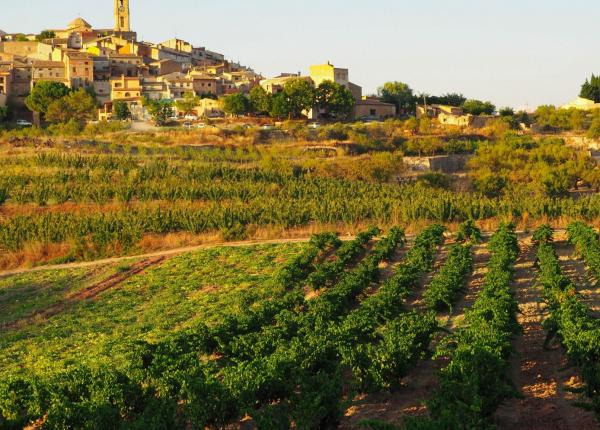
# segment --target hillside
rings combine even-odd
[[[578,223],[555,235],[556,243],[550,243],[551,229],[516,235],[508,225],[478,242],[479,232],[472,224],[462,224],[459,236],[445,234],[440,226],[428,227],[405,243],[402,230],[394,229],[375,237],[376,230],[365,231],[352,240],[341,243],[329,235],[314,236],[310,243],[217,247],[162,259],[133,261],[125,265],[112,264],[88,269],[33,272],[0,279],[2,374],[12,380],[17,375],[58,395],[62,378],[80,378],[92,370],[101,385],[105,377],[123,380],[110,390],[133,389],[138,378],[176,391],[152,394],[166,402],[209,402],[210,409],[185,409],[172,416],[166,411],[127,412],[127,420],[141,423],[158,414],[175,426],[179,419],[217,427],[227,422],[234,428],[263,428],[265,420],[289,420],[306,428],[333,426],[341,428],[379,428],[386,423],[407,428],[443,428],[451,422],[495,423],[501,428],[598,428],[594,414],[577,407],[597,401],[593,374],[595,349],[587,350],[572,330],[595,340],[597,325],[593,312],[600,306],[600,295],[595,287],[600,242],[594,231]],[[119,408],[113,397],[95,391],[90,404],[60,400],[68,422],[92,423],[110,418],[88,407]],[[198,401],[188,397],[181,382],[190,377],[203,384],[194,388]],[[580,313],[561,310],[568,302],[554,301],[562,287]],[[0,385],[0,397],[19,392],[18,385]],[[141,369],[135,359],[139,347],[146,357]],[[465,415],[461,405],[484,404]],[[149,403],[148,393],[139,392],[137,401]],[[41,422],[50,423],[56,413],[53,408]],[[74,407],[89,411],[81,418],[76,418]],[[319,382],[321,395],[315,397],[313,383]],[[4,408],[4,421],[14,419]],[[40,418],[31,412],[25,420]]]

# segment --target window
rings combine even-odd
[[[370,109],[370,116],[377,116],[377,112],[376,109]]]

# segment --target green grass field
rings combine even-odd
[[[199,321],[211,323],[232,312],[243,312],[246,307],[275,293],[265,281],[277,267],[299,252],[305,244],[283,244],[233,248],[223,247],[200,251],[175,257],[132,277],[92,299],[68,304],[60,313],[48,318],[38,317],[16,326],[18,321],[59,302],[72,293],[95,284],[122,269],[116,264],[93,269],[80,269],[40,272],[0,279],[0,324],[12,325],[0,332],[0,375],[18,372],[42,373],[59,369],[71,363],[110,364],[119,366],[125,352],[122,347],[124,341],[137,339],[154,340]]]

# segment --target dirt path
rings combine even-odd
[[[85,268],[114,263],[125,262],[132,260],[147,259],[152,258],[173,256],[201,250],[212,249],[219,247],[245,247],[268,244],[304,243],[309,241],[310,237],[304,238],[286,239],[256,240],[200,245],[173,249],[138,255],[123,256],[85,262],[70,263],[57,265],[49,265],[30,268],[26,268],[4,271],[0,271],[0,278],[5,277],[30,273],[41,271],[46,271],[72,269]],[[344,236],[339,239],[345,241],[354,240],[354,236]]]
[[[16,321],[14,321],[8,324],[0,325],[0,329],[5,330],[15,329],[49,318],[62,312],[69,307],[74,305],[80,302],[93,299],[101,293],[110,289],[116,287],[132,276],[136,275],[153,266],[161,264],[167,258],[164,256],[158,256],[139,261],[124,271],[118,272],[101,281],[81,290],[75,292],[69,295],[59,302],[47,308],[33,313]]]
[[[578,395],[566,390],[581,386],[581,381],[574,368],[569,368],[566,357],[561,347],[556,345],[544,350],[546,334],[541,324],[547,314],[540,290],[536,283],[535,254],[536,250],[529,240],[521,242],[522,251],[516,264],[515,291],[520,311],[518,321],[523,328],[523,335],[514,340],[515,351],[511,359],[510,377],[518,390],[523,394],[523,398],[509,399],[502,404],[495,415],[495,421],[499,429],[540,430],[597,430],[598,426],[593,413],[576,407],[572,403],[578,400]]]
[[[563,273],[573,281],[581,295],[581,301],[590,308],[593,314],[596,318],[600,318],[600,291],[596,286],[598,281],[592,277],[590,272],[584,260],[574,257],[575,248],[566,241],[557,241],[555,246],[560,262]]]
[[[401,426],[404,417],[425,415],[426,411],[424,400],[428,398],[436,387],[436,371],[440,369],[443,364],[439,361],[427,359],[419,362],[415,368],[403,380],[401,389],[393,393],[387,393],[383,392],[371,395],[362,395],[356,398],[354,404],[347,410],[340,427],[344,429],[359,429],[358,423],[365,419],[378,419]],[[468,279],[465,297],[460,300],[451,316],[447,313],[440,316],[440,323],[449,329],[456,321],[456,315],[468,308],[479,292],[486,271],[485,267],[489,258],[489,254],[485,245],[479,245],[474,248],[474,271]],[[446,243],[443,250],[436,256],[435,269],[424,278],[416,295],[412,297],[412,306],[420,307],[420,298],[425,287],[445,260],[450,243]],[[433,344],[438,343],[439,339],[434,340]]]

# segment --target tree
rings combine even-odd
[[[113,105],[113,117],[119,120],[126,120],[130,118],[131,117],[131,113],[129,107],[127,103],[123,101],[116,101]]]
[[[462,94],[458,93],[448,93],[441,96],[434,96],[424,95],[426,100],[428,104],[438,104],[442,105],[458,107],[462,106],[466,99]],[[420,102],[423,98],[423,95],[419,95],[418,99]]]
[[[154,100],[144,99],[143,104],[154,121],[156,125],[160,126],[164,126],[174,114],[173,109],[173,101],[166,99],[158,100]]]
[[[52,102],[48,107],[46,114],[46,119],[51,122],[60,123],[67,123],[70,119],[81,123],[92,118],[95,112],[96,106],[94,99],[85,89],[80,89]]]
[[[16,41],[20,42],[24,42],[29,41],[29,40],[26,35],[22,34],[18,34],[15,39]]]
[[[278,119],[282,119],[289,116],[290,112],[287,101],[283,94],[278,94],[273,96],[271,108],[270,113],[271,116]]]
[[[36,38],[38,41],[42,41],[48,39],[52,39],[56,37],[56,35],[54,31],[50,30],[45,30],[40,33],[40,34],[36,36]]]
[[[516,115],[515,114],[514,110],[510,107],[503,107],[505,108],[501,108],[499,111],[500,116],[504,117],[508,117]]]
[[[600,114],[599,116],[597,112],[593,118],[587,132],[587,137],[592,138],[599,138],[600,136]]]
[[[200,92],[199,97],[202,101],[202,99],[209,99],[218,100],[218,97],[213,93],[207,92],[209,93],[201,93]]]
[[[7,106],[0,106],[0,123],[5,122],[8,118],[10,114],[9,107]]]
[[[25,104],[32,112],[38,112],[43,115],[47,112],[48,108],[51,103],[64,97],[71,91],[67,86],[62,83],[49,81],[39,81],[32,89],[29,96],[25,100]]]
[[[272,108],[273,102],[273,96],[260,86],[256,86],[250,91],[249,96],[250,108],[253,113],[260,114],[269,114]]]
[[[313,108],[315,103],[315,90],[311,83],[303,79],[291,79],[285,83],[282,93],[281,93],[285,99],[287,105],[288,115],[289,118],[297,118],[301,117],[302,113]]]
[[[395,104],[397,108],[397,112],[400,114],[413,114],[415,110],[416,99],[411,88],[407,84],[398,81],[394,82],[388,82],[378,89],[378,93],[383,102]]]
[[[240,93],[236,93],[223,97],[223,109],[225,113],[235,116],[245,115],[249,112],[250,108],[250,104],[248,98],[244,94]]]
[[[600,76],[595,76],[593,73],[591,77],[588,81],[587,78],[584,84],[583,84],[581,89],[580,96],[587,99],[592,100],[596,103],[600,103]]]
[[[484,102],[479,100],[472,99],[464,102],[462,107],[466,114],[477,115],[482,115],[484,114],[489,115],[493,115],[496,109],[496,108],[492,103],[488,101]]]
[[[350,116],[354,107],[356,101],[354,96],[346,87],[331,81],[323,81],[316,90],[315,94],[317,106],[326,112],[326,114],[337,118],[345,119]]]
[[[489,174],[475,180],[475,185],[476,189],[481,193],[487,197],[492,198],[496,198],[501,196],[503,192],[507,185],[507,182],[505,178],[501,176]]]
[[[188,92],[184,94],[183,99],[175,101],[175,105],[178,110],[184,113],[184,115],[191,114],[198,105],[200,101],[199,97],[198,97],[192,92]]]

